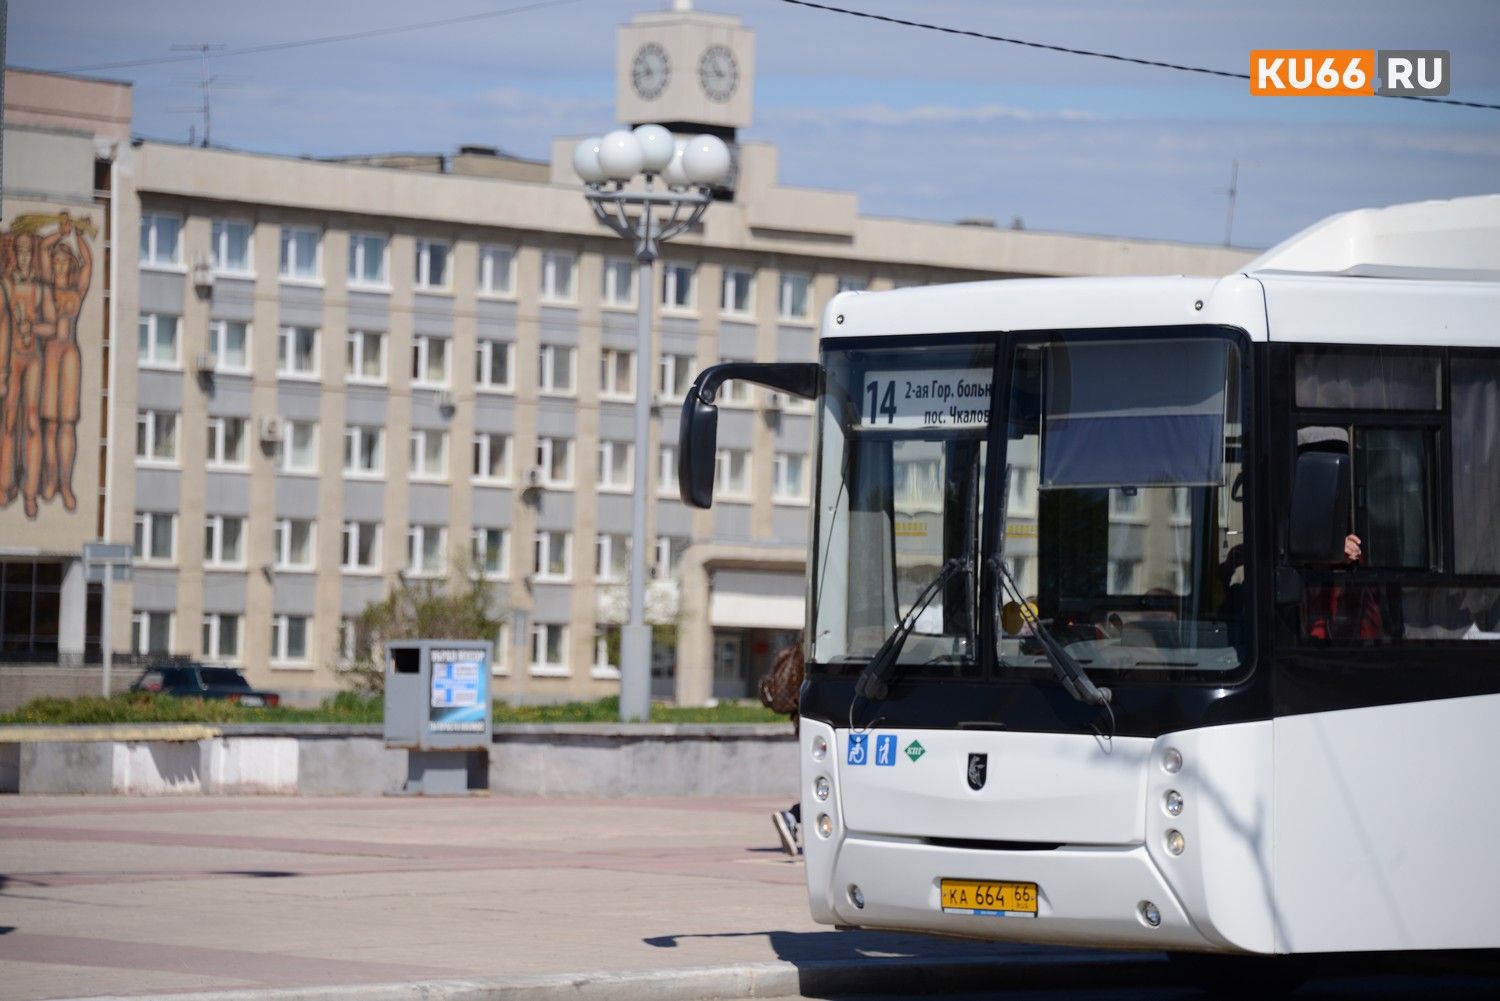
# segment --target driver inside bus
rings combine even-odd
[[[1384,629],[1378,591],[1375,586],[1357,583],[1353,576],[1363,557],[1363,540],[1351,532],[1344,540],[1344,561],[1338,564],[1308,564],[1308,569],[1342,571],[1348,574],[1348,583],[1317,584],[1306,587],[1302,611],[1305,637],[1316,641],[1329,642],[1373,641],[1383,637]],[[1298,454],[1316,451],[1329,451],[1349,455],[1349,437],[1347,429],[1334,427],[1304,427],[1298,429]]]

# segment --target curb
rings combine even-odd
[[[517,978],[479,978],[358,985],[340,985],[162,994],[171,1001],[705,1001],[709,999],[772,999],[810,995],[915,993],[938,994],[994,990],[1000,982],[1005,988],[1059,986],[1055,979],[1060,967],[1089,969],[1069,978],[1067,986],[1078,987],[1085,981],[1119,985],[1126,969],[1138,975],[1150,965],[1166,966],[1165,955],[1157,953],[1040,954],[983,959],[881,960],[746,964],[716,967],[617,972],[602,971]],[[74,999],[78,1001],[140,1001],[139,996],[108,995]]]

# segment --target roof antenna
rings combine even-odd
[[[210,72],[209,52],[213,50],[223,50],[225,45],[197,44],[171,45],[173,51],[199,51],[202,56],[202,78],[199,84],[178,84],[189,86],[200,86],[202,91],[202,101],[201,108],[182,108],[170,110],[182,112],[201,112],[203,121],[201,146],[206,147],[210,145],[211,112],[210,105],[210,87],[215,78]],[[194,144],[190,130],[190,144]]]

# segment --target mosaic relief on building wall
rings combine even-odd
[[[4,307],[0,314],[0,508],[20,507],[27,519],[36,520],[41,504],[58,504],[69,513],[79,505],[74,484],[84,363],[79,346],[79,321],[93,277],[94,257],[89,241],[97,236],[97,229],[87,216],[74,219],[67,212],[17,215],[0,234],[0,292]]]

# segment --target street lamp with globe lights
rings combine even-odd
[[[725,142],[710,134],[677,139],[662,125],[648,124],[580,141],[573,152],[573,167],[585,184],[585,196],[598,220],[634,244],[638,280],[633,517],[629,575],[629,620],[621,631],[619,720],[649,721],[650,697],[651,629],[644,621],[649,479],[649,438],[651,373],[652,271],[660,243],[680,234],[698,222],[713,199],[712,188],[728,174],[731,156]],[[627,188],[637,175],[642,175],[641,187]]]

